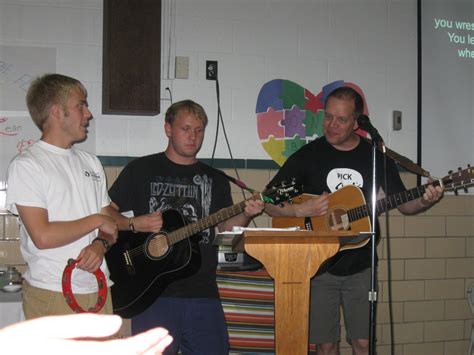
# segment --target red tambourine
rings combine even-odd
[[[97,280],[98,286],[98,298],[96,303],[94,307],[89,308],[86,312],[77,302],[72,291],[71,280],[72,271],[74,270],[76,265],[80,260],[69,259],[67,265],[63,271],[62,280],[62,291],[67,303],[71,309],[77,313],[91,312],[96,313],[100,311],[103,307],[106,301],[107,295],[107,284],[105,276],[99,267],[94,273]]]

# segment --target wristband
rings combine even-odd
[[[105,304],[107,296],[107,285],[105,276],[99,267],[94,273],[97,280],[98,284],[98,298],[96,303],[94,307],[90,307],[87,311],[82,308],[77,302],[72,291],[71,278],[72,272],[79,260],[69,259],[65,268],[63,272],[62,279],[62,292],[65,298],[66,302],[71,309],[77,313],[92,312],[96,313],[100,311]]]
[[[134,217],[130,217],[129,220],[129,227],[130,231],[134,232],[132,233],[137,233],[137,230],[135,229],[134,222]]]
[[[110,245],[109,241],[104,238],[100,237],[96,237],[93,241],[93,242],[96,241],[96,240],[101,242],[104,247],[106,252],[110,249],[111,246]]]

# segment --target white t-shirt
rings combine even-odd
[[[96,156],[87,152],[75,148],[63,149],[42,141],[38,141],[13,159],[9,167],[7,175],[7,191],[6,206],[14,214],[18,214],[16,204],[26,206],[43,208],[48,210],[49,221],[67,221],[79,219],[94,214],[99,213],[102,208],[110,204],[106,186],[106,178],[102,165]],[[88,245],[97,235],[97,229],[78,240],[62,247],[47,249],[37,249],[20,219],[20,242],[21,252],[28,267],[24,277],[32,286],[61,292],[61,277],[68,260],[77,258],[81,250]],[[91,293],[97,291],[97,282],[93,274],[75,268],[72,275],[72,287],[74,293]],[[101,267],[110,286],[109,273],[104,259]]]

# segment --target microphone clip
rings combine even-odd
[[[357,119],[358,126],[362,129],[369,133],[371,137],[374,144],[381,144],[385,147],[384,142],[381,136],[378,131],[371,123],[369,117],[363,114],[361,114]]]

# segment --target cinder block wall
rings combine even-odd
[[[474,195],[466,195],[461,192],[459,196],[446,195],[443,200],[429,211],[415,216],[403,216],[396,210],[389,211],[387,234],[386,230],[387,220],[385,214],[379,218],[383,237],[378,246],[378,253],[380,258],[378,271],[379,285],[377,316],[377,350],[379,354],[390,354],[389,283],[389,265],[390,263],[392,306],[393,312],[395,354],[404,355],[465,354],[468,348],[473,317],[467,302],[466,291],[470,283],[474,281]],[[3,214],[0,218],[0,264],[14,265],[24,271],[24,263],[19,251],[18,228],[16,217]],[[270,170],[239,169],[239,178],[254,189],[263,189],[275,172]],[[122,167],[106,167],[109,186],[116,178]],[[271,219],[264,215],[254,219],[258,227],[271,227]],[[232,192],[235,204],[244,199],[241,190],[232,185]],[[409,174],[403,174],[405,185],[409,188],[416,185],[416,178]],[[344,355],[352,353],[344,341],[341,345],[341,353]],[[233,170],[225,170],[229,175],[236,176]],[[392,262],[387,261],[390,252]]]

